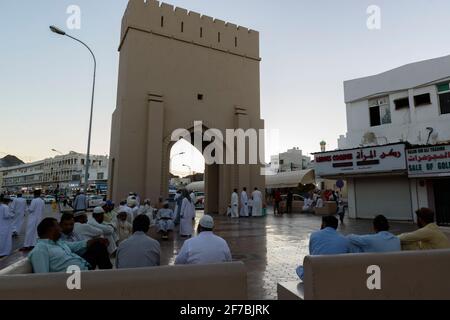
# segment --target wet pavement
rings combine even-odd
[[[275,216],[269,211],[268,217],[258,218],[243,218],[236,220],[221,216],[215,216],[216,224],[216,234],[224,238],[229,244],[234,260],[243,261],[247,267],[248,275],[248,294],[250,299],[277,299],[277,283],[297,280],[295,269],[303,260],[308,253],[309,235],[320,228],[321,218],[313,215],[299,214]],[[168,241],[161,241],[161,248],[162,252],[161,265],[169,265],[174,263],[175,258],[183,243],[176,232]],[[344,225],[340,226],[339,231],[345,234],[363,234],[372,232],[371,222],[364,220],[346,220]],[[412,223],[399,223],[391,222],[391,231],[395,234],[411,231],[416,229]],[[26,256],[18,251],[6,259],[0,260],[0,269]],[[21,236],[14,240],[14,249],[20,248],[23,242],[23,229]],[[59,218],[59,214],[52,212],[49,205],[44,215]],[[149,234],[159,240],[153,228]],[[197,212],[197,222],[203,213]]]

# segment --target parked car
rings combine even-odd
[[[205,200],[205,196],[204,192],[195,192],[196,200],[195,207],[200,210],[204,210]]]
[[[305,198],[301,195],[297,194],[293,194],[292,211],[294,213],[301,213],[304,205],[304,202]],[[282,201],[280,204],[280,209],[283,211],[281,212],[286,212],[287,208],[287,195],[282,195]]]
[[[45,195],[43,199],[45,204],[50,204],[56,201],[56,198],[54,196],[50,195]]]
[[[104,202],[104,197],[100,195],[90,195],[92,196],[88,196],[88,207],[90,208],[94,208],[100,206],[102,206]]]

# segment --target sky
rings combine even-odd
[[[279,141],[266,146],[266,157],[299,146],[306,154],[319,151],[319,141],[326,140],[329,149],[336,149],[338,136],[346,133],[346,118],[343,88],[343,81],[379,73],[408,63],[448,55],[450,50],[447,38],[450,0],[314,0],[284,0],[270,1],[248,0],[169,0],[171,4],[260,31],[261,55],[261,114],[268,130],[279,130]],[[86,152],[92,75],[92,61],[88,51],[76,42],[49,32],[48,25],[54,24],[86,42],[96,53],[98,64],[91,153],[107,155],[109,151],[111,116],[116,104],[117,78],[119,55],[118,50],[121,18],[127,4],[127,0],[49,0],[31,1],[0,0],[0,27],[2,39],[0,46],[0,155],[13,154],[28,162],[56,155],[51,149],[66,153],[70,151]],[[174,172],[202,171],[201,154],[182,143],[173,148],[172,155],[182,152],[187,152],[174,158]],[[66,23],[70,15],[65,12],[70,5],[77,5],[81,10],[80,29],[69,30]],[[380,29],[370,30],[367,26],[368,15],[367,8],[373,4],[380,8]]]

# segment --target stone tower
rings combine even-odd
[[[110,153],[110,176],[109,187],[110,197],[117,203],[131,191],[137,192],[142,199],[148,198],[154,203],[168,194],[170,150],[174,143],[170,140],[172,132],[180,128],[192,131],[195,121],[202,121],[205,130],[213,128],[218,129],[225,134],[225,129],[264,129],[264,122],[260,116],[260,78],[259,33],[233,24],[152,0],[130,0],[123,18],[121,34],[118,91],[116,108],[113,114]],[[230,195],[233,189],[247,187],[248,191],[257,187],[264,192],[264,178],[260,171],[262,165],[225,165],[216,164],[206,166],[205,175],[206,211],[210,213],[225,213],[230,202]]]

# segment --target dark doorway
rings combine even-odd
[[[446,179],[444,180],[436,180],[433,184],[435,199],[436,216],[438,225],[443,226],[450,226],[450,179]]]

